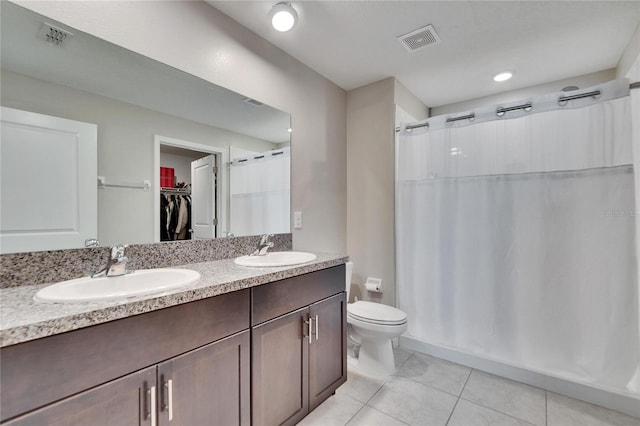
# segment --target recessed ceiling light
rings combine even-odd
[[[513,74],[510,72],[502,72],[498,74],[496,74],[493,78],[493,80],[497,82],[502,82],[508,80],[512,77]]]
[[[277,31],[284,32],[291,30],[297,22],[298,17],[297,13],[294,9],[289,2],[281,2],[274,5],[271,10],[269,14],[271,21],[272,25]]]

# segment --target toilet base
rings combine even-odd
[[[358,360],[357,368],[364,373],[373,375],[386,376],[394,374],[396,370],[394,357],[391,340],[387,339],[373,339],[362,337]]]

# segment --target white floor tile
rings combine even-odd
[[[300,422],[297,424],[300,426],[344,426],[364,405],[364,404],[346,395],[337,394],[330,397],[319,406]]]
[[[405,349],[398,348],[394,348],[393,351],[394,355],[394,359],[396,368],[401,368],[402,366],[412,354],[413,353]]]
[[[406,424],[420,426],[443,425],[449,420],[447,426],[522,426],[530,425],[549,426],[640,426],[640,419],[577,400],[496,376],[474,370],[469,374],[469,369],[437,358],[396,348],[394,350],[398,372],[396,376],[384,377],[369,376],[353,369],[358,360],[348,359],[348,381],[330,398],[299,424],[303,425],[342,426],[348,422],[349,426],[398,426]],[[468,379],[459,400],[449,393],[457,394],[460,379],[457,375],[464,376],[463,372],[467,372]]]
[[[571,398],[550,392],[547,392],[547,400],[548,426],[640,426],[640,419],[628,416],[624,414]]]
[[[454,396],[408,379],[393,377],[378,392],[368,403],[368,405],[393,417],[411,425],[444,426],[457,400]]]
[[[406,426],[407,424],[375,409],[367,406],[365,406],[357,413],[347,425],[350,426]]]
[[[354,368],[348,366],[348,375],[347,382],[340,387],[336,392],[339,394],[345,394],[365,404],[383,385],[388,379],[381,377],[367,375],[358,371]]]
[[[444,360],[427,355],[414,353],[397,372],[396,375],[408,378],[436,388],[455,395],[459,396],[470,373],[471,369],[467,367]]]
[[[544,426],[546,422],[545,401],[545,394],[544,390],[489,374],[473,370],[461,396],[463,398],[539,426]]]
[[[460,399],[457,404],[447,426],[531,426],[531,424],[506,415],[491,409],[473,403],[462,399]]]

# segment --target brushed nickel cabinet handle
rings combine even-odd
[[[157,426],[156,411],[156,386],[152,386],[146,389],[145,408],[144,419],[150,419],[151,426]],[[147,386],[145,382],[145,387]]]
[[[307,337],[308,339],[308,343],[311,344],[312,342],[312,323],[311,325],[312,319],[310,318],[308,319],[304,319],[303,322],[303,337]],[[305,335],[305,325],[308,326],[308,327]]]
[[[172,402],[173,398],[172,395],[173,391],[172,390],[173,386],[172,385],[172,379],[167,380],[168,390],[168,409],[169,421],[173,420],[173,406]]]

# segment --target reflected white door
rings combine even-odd
[[[85,239],[97,237],[97,125],[2,107],[0,149],[0,253],[76,248],[83,247]]]
[[[215,171],[216,159],[215,155],[211,155],[191,162],[192,201],[192,219],[193,239],[207,239],[216,237],[216,204],[215,206],[216,175]]]

